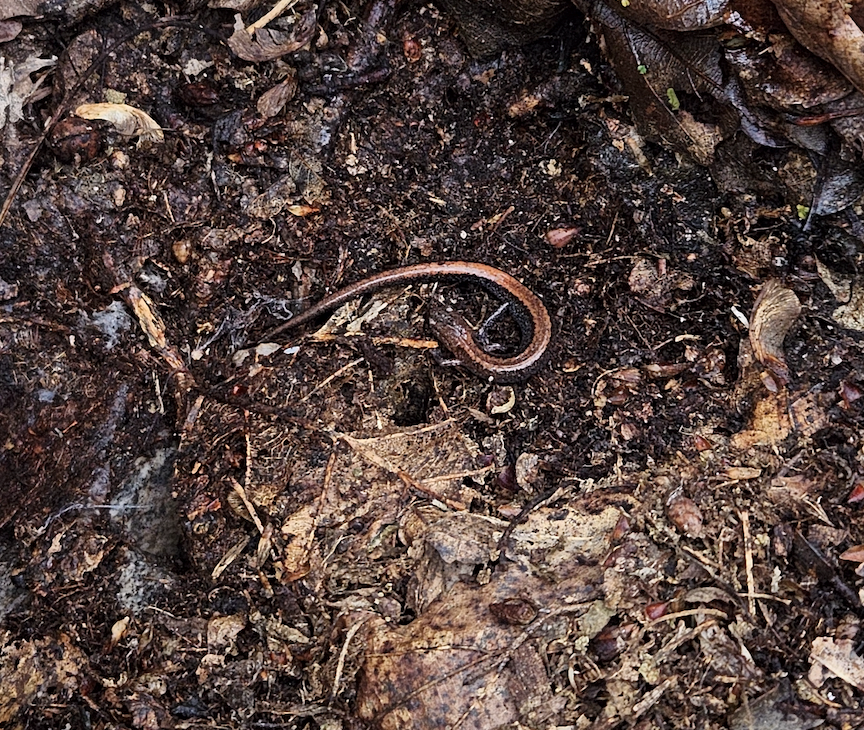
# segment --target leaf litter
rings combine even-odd
[[[782,190],[720,198],[704,170],[646,142],[592,72],[604,63],[590,38],[567,57],[553,41],[484,62],[467,58],[450,20],[429,4],[398,11],[394,36],[413,41],[385,45],[386,73],[374,69],[383,40],[357,32],[356,15],[329,4],[312,25],[308,6],[267,40],[280,57],[244,65],[189,27],[154,35],[72,91],[105,42],[87,27],[68,46],[53,101],[81,92],[89,104],[117,103],[117,88],[167,132],[159,149],[137,148],[112,128],[93,129],[103,143],[25,180],[9,244],[16,264],[3,264],[2,397],[16,418],[2,425],[2,471],[11,475],[2,520],[16,535],[1,557],[15,591],[4,607],[3,686],[25,688],[2,702],[3,721],[139,726],[442,727],[567,726],[850,727],[861,719],[858,636],[862,583],[855,548],[864,542],[852,493],[864,470],[861,439],[860,341],[836,305],[855,307],[858,248],[842,240],[856,226],[856,203],[809,205],[811,235],[803,237],[797,206],[810,202]],[[505,394],[425,356],[423,303],[442,292],[481,322],[489,306],[443,286],[397,291],[344,328],[345,312],[321,336],[255,346],[283,306],[417,255],[490,259],[509,268],[542,294],[558,326],[549,368]],[[693,38],[661,79],[647,97],[692,103],[728,55]],[[704,163],[721,154],[734,119],[697,120],[667,109],[656,123]],[[120,526],[118,515],[139,508],[152,515],[152,533],[176,519],[185,526],[182,547],[156,558]],[[134,477],[145,478],[154,448],[171,454],[161,507],[117,500]],[[713,22],[721,10],[705,6],[660,7],[674,30]],[[107,335],[86,324],[121,300],[141,326]],[[216,79],[217,94],[171,94],[180,66]],[[526,75],[545,91],[581,84],[582,95],[524,106]],[[125,606],[120,591],[148,584],[147,600]],[[205,18],[228,33],[237,21],[217,11]],[[762,150],[753,157],[764,167],[784,168],[781,158]],[[259,106],[274,81],[287,87]],[[149,10],[123,6],[137,23]],[[688,63],[712,72],[688,79]]]

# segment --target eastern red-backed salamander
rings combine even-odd
[[[463,317],[438,305],[430,307],[430,324],[444,345],[471,371],[500,383],[518,382],[532,375],[541,363],[551,340],[552,328],[550,317],[544,304],[535,294],[512,276],[498,269],[481,263],[451,261],[416,264],[375,274],[337,291],[268,333],[266,338],[307,323],[357,297],[388,287],[437,279],[464,279],[474,281],[511,305],[513,317],[522,334],[522,346],[520,352],[514,356],[499,357],[486,352],[477,344],[470,327]]]

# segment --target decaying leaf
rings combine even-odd
[[[837,676],[858,689],[864,692],[864,659],[855,652],[855,641],[851,639],[836,639],[829,637],[817,637],[813,642],[810,655],[811,667],[808,678],[817,687],[821,686],[826,679],[831,676]]]
[[[629,19],[639,24],[671,30],[687,31],[716,26],[724,23],[724,13],[731,0],[649,0],[639,0],[639,2],[623,3],[615,9]]]
[[[2,0],[0,3],[0,20],[5,20],[9,18],[29,16],[35,16],[39,14],[42,3],[40,0]]]
[[[149,116],[146,112],[126,104],[106,103],[84,104],[76,108],[74,113],[78,116],[89,120],[100,119],[110,122],[120,135],[131,137],[138,136],[142,140],[154,142],[164,142],[164,135],[159,124]]]
[[[207,628],[207,645],[209,653],[224,650],[232,646],[237,636],[245,627],[247,623],[247,616],[243,613],[221,616],[215,616],[208,621]]]
[[[297,185],[289,173],[279,178],[266,190],[254,199],[248,207],[248,213],[256,218],[269,219],[277,215],[290,203],[294,202],[297,196]]]
[[[783,286],[779,280],[773,279],[765,283],[757,299],[750,320],[749,337],[756,359],[768,368],[779,382],[784,385],[789,382],[790,376],[783,352],[783,342],[788,332],[801,313],[801,304],[793,291]]]
[[[78,689],[81,671],[88,666],[88,659],[80,649],[74,645],[69,637],[62,634],[56,639],[49,637],[32,641],[21,641],[10,644],[8,634],[2,638],[4,645],[0,651],[0,723],[10,723],[20,710],[34,700],[38,695],[58,688],[71,692]]]
[[[864,55],[861,50],[864,45],[864,33],[849,13],[847,4],[833,0],[774,0],[777,10],[788,28],[798,41],[812,52],[834,64],[860,91],[864,92]]]
[[[804,707],[800,707],[793,692],[790,681],[784,678],[776,687],[746,704],[730,715],[729,720],[729,730],[809,730],[824,724],[820,718],[806,714]]]
[[[154,304],[150,298],[135,286],[131,285],[122,289],[124,297],[138,319],[141,328],[147,336],[150,344],[175,372],[185,371],[185,363],[180,355],[173,346],[169,345],[165,333],[165,325],[158,313]]]
[[[560,624],[553,617],[562,613],[580,615],[586,612],[602,581],[600,568],[569,562],[569,575],[557,582],[541,579],[515,566],[496,574],[490,584],[480,587],[458,583],[410,625],[398,628],[378,619],[373,626],[358,689],[357,714],[382,730],[410,727],[416,730],[436,730],[448,726],[469,730],[501,727],[522,720],[532,727],[547,726],[564,707],[564,697],[554,695],[536,638],[541,635],[545,644]],[[500,618],[503,606],[511,606],[520,601],[526,610],[517,612],[529,625]],[[545,608],[533,621],[529,604]]]
[[[246,29],[241,20],[228,41],[228,45],[235,54],[244,60],[255,62],[269,61],[297,51],[311,41],[314,36],[317,25],[316,12],[313,6],[302,15],[290,33],[269,29],[262,28],[252,32]]]
[[[0,22],[0,43],[12,40],[18,36],[23,28],[22,22],[15,20],[4,20]]]
[[[56,64],[56,58],[43,59],[32,56],[22,63],[16,64],[8,61],[0,54],[0,129],[6,125],[7,121],[14,124],[24,118],[23,107],[30,100],[41,84],[42,78],[35,81],[31,80],[30,75],[36,71]]]
[[[256,107],[260,115],[267,118],[276,116],[295,95],[297,88],[296,76],[293,72],[283,81],[262,94],[257,103]]]
[[[864,331],[864,278],[860,278],[854,282],[853,287],[849,301],[836,309],[832,313],[832,317],[841,325],[847,328],[859,331]]]

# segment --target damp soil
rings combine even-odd
[[[779,182],[778,150],[746,148],[755,192],[722,193],[706,168],[639,136],[587,24],[577,17],[541,40],[482,61],[471,58],[453,19],[431,4],[407,3],[378,28],[352,4],[325,4],[314,40],[280,61],[242,62],[217,37],[230,36],[234,14],[216,9],[129,37],[81,84],[81,98],[102,102],[108,89],[159,121],[164,141],[135,141],[99,121],[42,147],[0,232],[0,462],[2,546],[2,685],[0,716],[9,727],[293,727],[408,727],[400,712],[422,698],[412,726],[495,727],[534,720],[571,728],[749,727],[740,713],[762,698],[780,697],[788,727],[855,727],[864,722],[860,649],[864,470],[862,334],[836,311],[864,305],[841,287],[859,277],[862,251],[853,211],[811,221],[805,232],[794,200]],[[522,384],[496,385],[438,356],[427,320],[428,301],[443,298],[479,327],[499,305],[484,289],[450,282],[395,288],[361,300],[353,311],[268,341],[264,334],[328,292],[399,265],[446,260],[479,261],[509,272],[542,298],[554,323],[544,366]],[[441,629],[449,594],[459,607],[493,605],[495,623],[513,632],[485,681],[492,688],[511,662],[534,667],[531,699],[500,715],[482,715],[471,703],[457,718],[396,662],[384,681],[373,665],[387,650],[419,654],[452,641]],[[113,41],[156,20],[147,5],[119,4],[76,22],[48,18],[34,24],[13,52],[94,59]],[[760,290],[775,279],[802,304],[781,343],[789,382],[753,356],[749,327]],[[68,71],[6,136],[3,176],[9,186],[69,81]],[[564,577],[543,564],[569,538],[554,531],[573,515],[607,515],[617,516],[597,526],[603,548],[571,559]],[[504,546],[534,513],[545,520],[530,560]],[[440,534],[465,537],[482,519],[494,527],[478,556],[464,547],[445,551]],[[295,95],[271,118],[256,107],[263,92],[294,76]],[[516,330],[506,312],[486,328],[491,340],[514,347]],[[604,622],[556,609],[574,594]],[[422,626],[424,648],[380,636]],[[497,575],[511,575],[510,598],[490,597]],[[530,580],[520,584],[507,565],[529,565]],[[830,640],[833,675],[817,679]],[[507,652],[525,643],[541,658]]]

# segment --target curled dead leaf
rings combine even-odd
[[[130,616],[126,616],[113,624],[111,630],[110,648],[114,648],[126,635],[130,624],[131,618]]]
[[[516,401],[515,390],[510,386],[499,386],[492,389],[487,397],[487,410],[493,415],[502,415],[510,412],[515,405]]]
[[[126,104],[107,103],[83,104],[76,108],[74,113],[79,117],[90,120],[99,119],[110,122],[120,135],[131,137],[138,136],[142,140],[157,142],[164,142],[164,135],[159,124],[143,111]]]
[[[276,30],[262,28],[253,33],[242,26],[242,20],[228,41],[228,45],[237,56],[244,60],[258,62],[273,60],[297,51],[311,41],[314,36],[317,25],[315,5],[303,14],[290,33],[283,32]]]
[[[755,355],[759,362],[766,366],[782,385],[789,383],[790,375],[783,354],[783,342],[788,332],[801,313],[801,304],[793,291],[783,286],[778,279],[770,279],[763,287],[757,299],[750,319],[749,338]]]
[[[288,212],[297,217],[304,217],[318,213],[321,209],[319,205],[294,204],[287,207]]]

